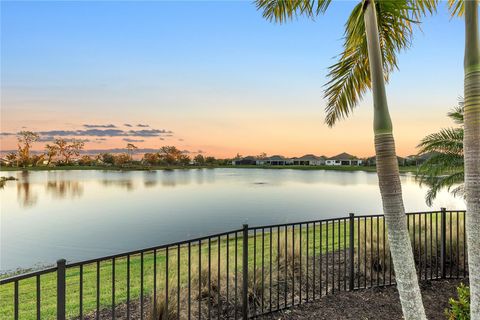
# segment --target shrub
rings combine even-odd
[[[470,293],[469,288],[462,283],[457,289],[458,300],[453,299],[455,298],[450,298],[449,303],[451,307],[445,310],[445,314],[449,320],[470,320]]]

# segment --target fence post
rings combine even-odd
[[[440,261],[441,271],[441,278],[446,278],[446,208],[441,208],[441,233],[440,237],[441,243],[441,251],[440,255],[441,263]]]
[[[355,234],[354,236],[355,231],[354,224],[354,213],[350,213],[349,216],[349,290],[352,291],[354,290],[354,275],[355,277],[354,268],[354,240]]]
[[[65,259],[57,260],[57,320],[66,320],[66,307],[65,309],[66,297],[66,261]]]
[[[244,320],[248,319],[248,224],[243,224],[243,243],[242,258],[243,256],[242,263],[242,277],[243,281],[242,288],[242,316]]]

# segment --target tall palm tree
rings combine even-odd
[[[390,1],[361,0],[355,7],[346,24],[344,51],[341,55],[338,62],[331,67],[325,95],[327,99],[326,121],[331,127],[338,120],[347,116],[369,88],[373,90],[375,147],[377,162],[377,172],[391,251],[403,313],[406,319],[426,319],[415,269],[415,265],[408,231],[393,135],[393,128],[387,103],[385,86],[389,73],[397,67],[397,53],[409,46],[412,34],[412,25],[415,19],[433,10],[437,0],[427,1],[400,0]],[[256,0],[257,8],[262,10],[265,18],[282,23],[289,19],[302,15],[312,18],[325,12],[331,4],[332,0]]]
[[[446,188],[455,195],[464,195],[464,152],[463,148],[464,130],[463,125],[464,121],[463,106],[463,100],[447,115],[462,127],[444,128],[437,132],[429,135],[423,138],[418,146],[420,155],[429,155],[428,159],[423,163],[420,166],[416,176],[420,183],[429,186],[426,196],[426,203],[430,206],[440,190]]]
[[[465,106],[464,107],[464,126],[465,172],[465,193],[467,205],[466,226],[471,297],[471,319],[480,319],[480,52],[478,16],[478,0],[464,1],[465,26],[464,87]]]

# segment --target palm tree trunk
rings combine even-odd
[[[415,264],[408,229],[403,201],[401,185],[392,127],[392,123],[389,113],[385,88],[382,58],[380,46],[375,5],[374,0],[366,1],[366,5],[364,17],[368,48],[368,51],[374,103],[374,128],[377,172],[386,225],[388,229],[388,236],[395,274],[398,289],[404,317],[408,320],[415,319],[426,319],[416,273]]]
[[[465,186],[467,207],[466,226],[469,267],[470,286],[471,294],[471,319],[480,319],[480,58],[478,24],[478,0],[472,1],[465,1],[465,53],[464,68],[465,72],[464,87],[465,102],[464,109],[464,146]]]

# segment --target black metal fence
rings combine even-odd
[[[245,225],[240,229],[195,239],[74,263],[58,260],[57,266],[43,270],[0,279],[0,319],[154,319],[251,318],[311,301],[335,292],[396,284],[386,231],[385,221],[382,215],[357,216],[351,214],[347,217],[304,222],[251,227]],[[465,224],[465,211],[438,211],[407,214],[408,223],[419,279],[461,278],[467,275]]]

